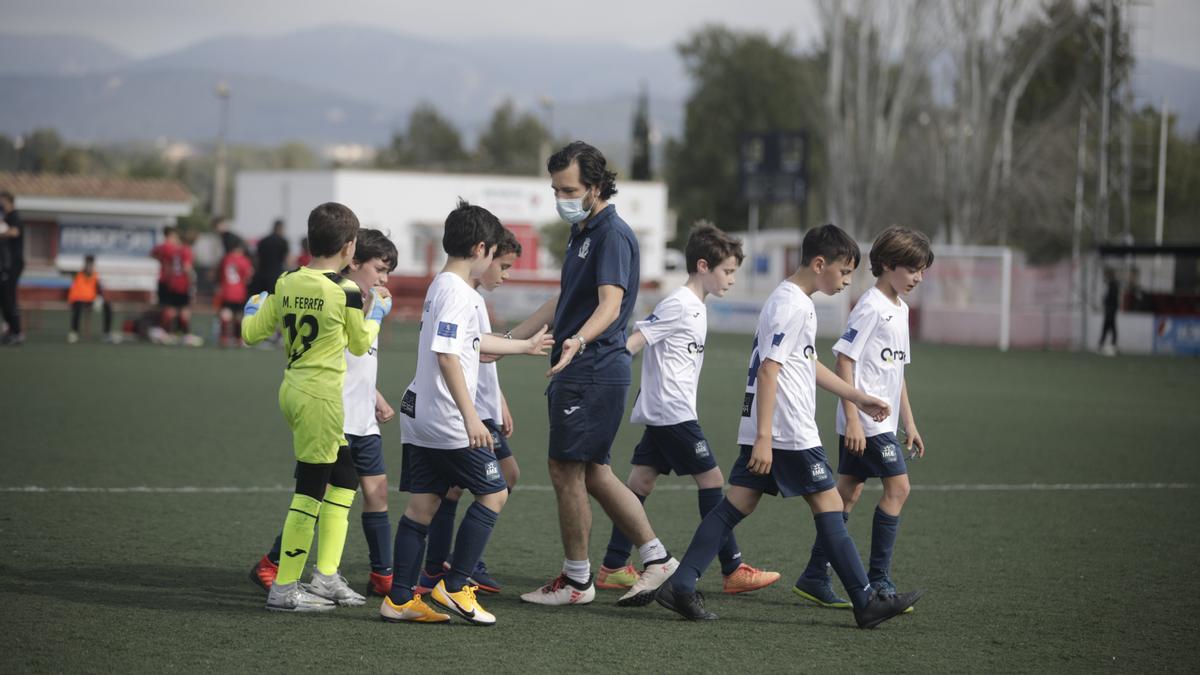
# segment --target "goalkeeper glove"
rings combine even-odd
[[[244,316],[250,317],[256,314],[269,295],[269,293],[264,291],[249,298],[244,307]]]
[[[383,297],[378,290],[373,288],[371,291],[372,297],[372,302],[367,319],[381,323],[383,319],[390,311],[392,307],[392,299],[389,297]]]

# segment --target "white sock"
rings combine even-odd
[[[580,584],[585,584],[589,582],[591,576],[590,571],[590,560],[586,560],[574,561],[565,559],[563,564],[562,573],[572,580]]]
[[[667,557],[668,553],[666,548],[657,537],[639,547],[639,555],[644,565],[648,564],[648,561],[658,560]]]

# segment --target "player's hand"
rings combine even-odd
[[[860,421],[848,417],[844,437],[843,444],[846,450],[853,455],[862,456],[866,447],[866,437]]]
[[[905,445],[908,455],[908,459],[922,458],[925,453],[924,443],[915,425],[907,425],[905,432],[906,438]]]
[[[580,349],[580,340],[567,338],[562,344],[559,360],[547,373],[547,377],[556,375],[567,367],[578,353]]]
[[[505,438],[511,438],[515,430],[514,421],[507,403],[507,401],[502,398],[502,409],[501,432],[504,434]]]
[[[765,475],[770,473],[773,461],[773,452],[771,439],[759,437],[755,442],[752,448],[751,458],[747,466],[748,470],[752,473],[760,475]]]
[[[250,297],[247,301],[244,307],[243,313],[245,317],[249,317],[254,316],[264,303],[269,296],[268,292],[264,291],[256,295]]]
[[[395,417],[395,412],[388,402],[381,397],[376,397],[375,416],[378,423],[382,424],[386,423]]]
[[[500,359],[500,355],[491,354],[487,353],[481,353],[479,359],[481,364],[494,363]]]
[[[552,335],[548,333],[548,326],[544,324],[537,333],[526,340],[527,345],[525,353],[530,355],[543,356],[548,354],[550,349],[554,344],[554,340]]]
[[[890,415],[891,411],[888,403],[876,397],[865,394],[860,391],[860,399],[853,402],[858,408],[876,422],[881,422],[887,419]]]
[[[390,293],[386,288],[380,287],[372,287],[370,294],[371,297],[369,305],[367,319],[381,323],[392,307],[392,301]]]
[[[471,448],[486,448],[494,451],[494,445],[491,431],[487,428],[476,415],[473,419],[466,422],[466,428],[468,435]]]

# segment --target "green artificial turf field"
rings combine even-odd
[[[1200,423],[1200,360],[1012,352],[917,344],[908,374],[910,392],[929,455],[910,464],[913,488],[897,545],[893,575],[901,589],[927,589],[915,612],[868,632],[856,630],[851,613],[803,606],[788,590],[805,562],[814,532],[804,501],[769,499],[736,530],[747,563],[784,573],[781,583],[748,596],[724,597],[715,564],[700,583],[720,621],[692,625],[659,608],[618,609],[615,591],[602,591],[590,606],[555,608],[522,605],[516,598],[557,574],[562,554],[545,461],[544,360],[512,357],[501,363],[502,378],[517,424],[512,443],[523,470],[521,483],[502,515],[485,557],[505,592],[481,600],[499,619],[495,627],[390,625],[377,620],[378,601],[320,616],[277,615],[263,610],[264,595],[246,576],[279,529],[287,506],[292,464],[288,432],[275,403],[284,359],[275,351],[62,343],[63,316],[48,314],[25,346],[0,350],[0,605],[0,671],[58,671],[506,671],[1006,671],[1185,670],[1196,661],[1191,651],[1200,613],[1187,588],[1199,556],[1200,476],[1196,460]],[[725,472],[732,465],[750,338],[710,335],[701,390],[700,420]],[[656,532],[681,557],[698,521],[692,480],[670,477],[646,504]],[[382,340],[380,388],[396,404],[413,371],[416,327],[391,322]],[[369,570],[355,506],[342,571],[360,590]],[[866,493],[849,525],[862,554],[867,552],[875,490]],[[614,464],[623,479],[640,428],[625,424],[614,448]],[[597,507],[590,554],[598,567],[611,524]],[[824,396],[817,412],[827,448],[835,448],[833,398]],[[393,482],[398,478],[400,437],[395,423],[386,427],[384,443]],[[404,494],[392,496],[392,523],[403,507]],[[830,364],[829,342],[820,343],[820,358]]]

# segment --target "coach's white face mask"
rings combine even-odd
[[[558,214],[562,219],[570,224],[576,224],[586,219],[590,215],[591,208],[584,209],[583,205],[584,197],[572,199],[560,199],[556,200],[556,206]]]

